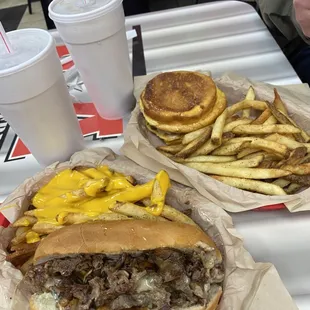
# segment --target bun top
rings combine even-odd
[[[42,240],[35,253],[34,262],[36,264],[59,257],[77,254],[99,253],[116,254],[123,252],[128,252],[150,250],[163,247],[180,248],[193,248],[200,242],[208,245],[216,249],[218,258],[221,260],[221,255],[212,239],[196,226],[173,222],[138,220],[127,220],[125,221],[102,221],[71,225],[60,229],[52,233]]]
[[[212,109],[216,101],[216,86],[212,79],[208,76],[197,72],[181,71],[171,72],[161,73],[148,82],[145,89],[141,95],[141,100],[145,114],[155,120],[166,122],[178,120],[185,122],[191,122]]]

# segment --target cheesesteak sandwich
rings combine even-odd
[[[181,223],[160,221],[130,220],[128,221],[96,222],[73,225],[61,229],[47,236],[40,244],[34,256],[34,262],[25,276],[25,280],[33,294],[30,301],[30,308],[34,310],[75,309],[99,309],[103,310],[138,309],[189,309],[198,310],[202,309],[215,310],[221,297],[224,272],[221,254],[212,240],[198,227]]]

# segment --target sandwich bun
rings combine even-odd
[[[150,250],[158,248],[169,247],[179,249],[189,249],[195,247],[200,243],[204,243],[216,250],[218,260],[222,261],[221,254],[212,239],[199,228],[195,226],[176,222],[137,220],[132,220],[128,221],[100,221],[89,223],[71,225],[63,228],[52,233],[42,240],[35,253],[34,258],[34,264],[68,255],[77,254],[94,254],[99,253],[110,254],[114,254],[138,251]]]
[[[145,89],[141,95],[141,101],[143,105],[145,114],[149,117],[160,122],[169,122],[174,120],[185,121],[191,121],[194,119],[198,119],[199,117],[212,109],[216,101],[216,86],[211,77],[197,72],[181,71],[176,71],[172,72],[167,72],[159,74],[147,83]]]
[[[161,248],[188,249],[206,246],[215,249],[216,256],[218,263],[222,262],[222,257],[220,252],[211,238],[207,235],[198,227],[176,222],[153,221],[141,220],[132,220],[128,221],[101,221],[89,223],[70,225],[52,233],[42,240],[36,251],[34,258],[34,264],[41,264],[53,259],[62,258],[79,254],[95,254],[99,253],[110,254],[128,253],[132,252],[150,250]],[[61,308],[57,308],[55,299],[51,293],[33,294],[30,300],[30,310],[61,310]],[[203,306],[199,305],[186,308],[178,308],[181,310],[214,310],[216,309],[222,294],[222,290],[221,286],[217,286],[211,293],[211,297],[207,305]],[[105,306],[96,309],[99,310],[110,310]],[[133,308],[130,310],[148,310],[144,308]]]

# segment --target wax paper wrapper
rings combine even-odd
[[[270,309],[293,310],[298,309],[284,286],[274,266],[269,263],[255,263],[249,253],[244,249],[242,240],[234,228],[231,217],[222,209],[211,204],[195,190],[173,182],[167,196],[167,203],[180,210],[192,209],[192,217],[214,240],[222,253],[224,259],[225,273],[224,292],[218,310],[263,310]],[[115,155],[111,150],[103,148],[87,150],[74,154],[69,162],[53,164],[20,185],[7,199],[3,204],[2,209],[5,216],[12,222],[26,210],[32,197],[39,188],[46,183],[58,172],[64,169],[79,166],[85,166],[94,167],[104,164],[109,166],[113,169],[135,177],[140,184],[154,178],[155,174],[149,170],[137,165],[125,157]],[[22,274],[5,260],[5,249],[14,232],[12,228],[3,228],[0,232],[1,247],[0,254],[0,309],[28,309],[28,303],[26,297],[27,290],[22,286]]]
[[[185,185],[193,187],[202,195],[208,199],[210,203],[214,203],[224,209],[231,212],[240,212],[268,205],[283,203],[292,212],[310,210],[310,188],[294,195],[280,196],[271,196],[249,192],[232,187],[214,179],[196,170],[174,162],[156,150],[156,147],[164,144],[159,138],[147,130],[144,119],[138,105],[133,112],[127,128],[124,132],[125,143],[121,150],[122,154],[146,168],[156,171],[163,169],[167,170],[172,179]],[[251,81],[243,77],[238,76],[232,73],[228,73],[215,80],[218,87],[226,94],[228,105],[235,103],[244,99],[246,92],[251,84],[254,88],[258,100],[273,101],[274,98],[273,85]],[[286,104],[290,115],[304,130],[310,132],[310,91],[307,85],[293,85],[295,86],[276,87],[281,97]],[[135,81],[135,95],[137,99],[149,80],[157,74],[137,77]]]

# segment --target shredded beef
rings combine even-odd
[[[210,297],[224,279],[223,265],[217,262],[214,251],[198,247],[193,250],[181,250],[166,248],[115,255],[93,254],[76,255],[72,257],[58,258],[35,266],[31,266],[25,278],[33,293],[51,292],[57,300],[59,306],[66,310],[74,309],[79,310],[96,309],[105,305],[112,310],[118,310],[139,307],[151,309],[169,310],[178,307],[188,307],[199,304],[204,306]]]

